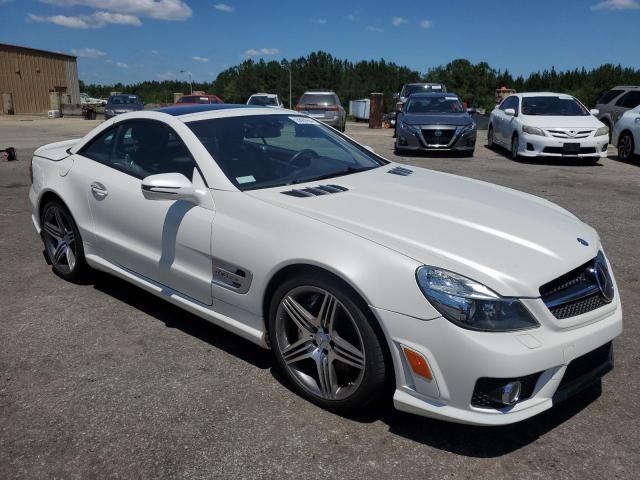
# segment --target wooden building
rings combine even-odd
[[[8,95],[3,94],[10,94],[14,112],[18,114],[23,113],[41,113],[52,109],[52,104],[57,96],[54,92],[60,93],[58,99],[67,103],[80,104],[80,97],[77,61],[76,56],[0,43],[0,96],[4,98],[4,102],[0,101],[0,112],[5,113]]]

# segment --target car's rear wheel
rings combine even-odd
[[[339,281],[328,275],[300,275],[286,281],[276,290],[270,310],[269,329],[271,344],[278,362],[286,376],[297,392],[319,406],[335,411],[347,411],[359,408],[379,397],[383,390],[387,373],[387,365],[383,349],[383,339],[378,335],[365,311],[367,305]]]
[[[519,136],[515,133],[512,138],[510,154],[511,159],[514,160],[518,160],[520,155],[519,154]]]
[[[89,270],[85,260],[82,240],[78,228],[67,208],[60,201],[49,201],[42,210],[42,236],[47,256],[55,273],[66,280],[73,281],[81,280]]]
[[[633,137],[630,132],[625,131],[619,136],[617,148],[618,150],[618,157],[622,160],[629,160],[633,155],[635,150],[635,146]]]
[[[494,139],[494,134],[492,125],[489,125],[487,136],[487,147],[492,150],[495,146]]]

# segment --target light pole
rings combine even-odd
[[[287,69],[289,73],[289,108],[291,111],[292,107],[292,66],[290,62],[286,62],[287,67],[282,67]]]
[[[180,70],[180,73],[184,73],[188,74],[190,82],[190,94],[193,94],[193,84],[192,75],[190,71]]]

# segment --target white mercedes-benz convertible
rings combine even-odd
[[[55,273],[73,282],[93,268],[111,273],[271,350],[294,389],[312,402],[335,411],[353,410],[392,392],[396,408],[426,416],[473,424],[496,425],[520,421],[547,409],[593,383],[613,367],[612,340],[622,332],[622,312],[614,277],[596,232],[567,211],[543,199],[479,181],[389,162],[346,136],[306,116],[287,110],[228,105],[199,105],[124,114],[104,123],[83,138],[42,146],[32,159],[31,214]]]

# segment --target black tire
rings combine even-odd
[[[360,409],[375,400],[383,398],[388,377],[392,368],[390,360],[388,360],[385,348],[386,342],[383,335],[371,315],[365,302],[342,282],[331,275],[319,272],[296,275],[284,281],[275,291],[270,305],[268,329],[272,349],[281,370],[295,392],[318,406],[331,411],[344,413]],[[285,321],[277,319],[279,311],[286,312],[281,307],[281,302],[295,291],[307,288],[315,288],[320,289],[336,298],[348,312],[358,330],[364,354],[364,367],[357,387],[346,398],[334,399],[324,398],[311,392],[287,365],[281,351],[288,346],[282,344],[277,324]],[[322,350],[319,344],[313,343],[311,348]]]
[[[494,133],[492,125],[489,125],[487,136],[487,146],[490,150],[495,148],[494,137]]]
[[[41,221],[42,230],[41,235],[45,248],[45,252],[55,274],[68,281],[76,283],[85,280],[90,270],[85,258],[82,239],[78,228],[71,214],[64,204],[57,200],[53,200],[46,203],[42,210]],[[70,256],[66,249],[72,250],[73,262],[69,260]]]
[[[633,157],[635,149],[635,144],[633,136],[630,132],[625,131],[620,134],[618,141],[617,147],[618,151],[618,156],[620,160],[627,161]]]
[[[515,161],[519,160],[520,156],[518,152],[519,150],[519,138],[517,134],[514,134],[512,137],[510,153],[510,158]]]

